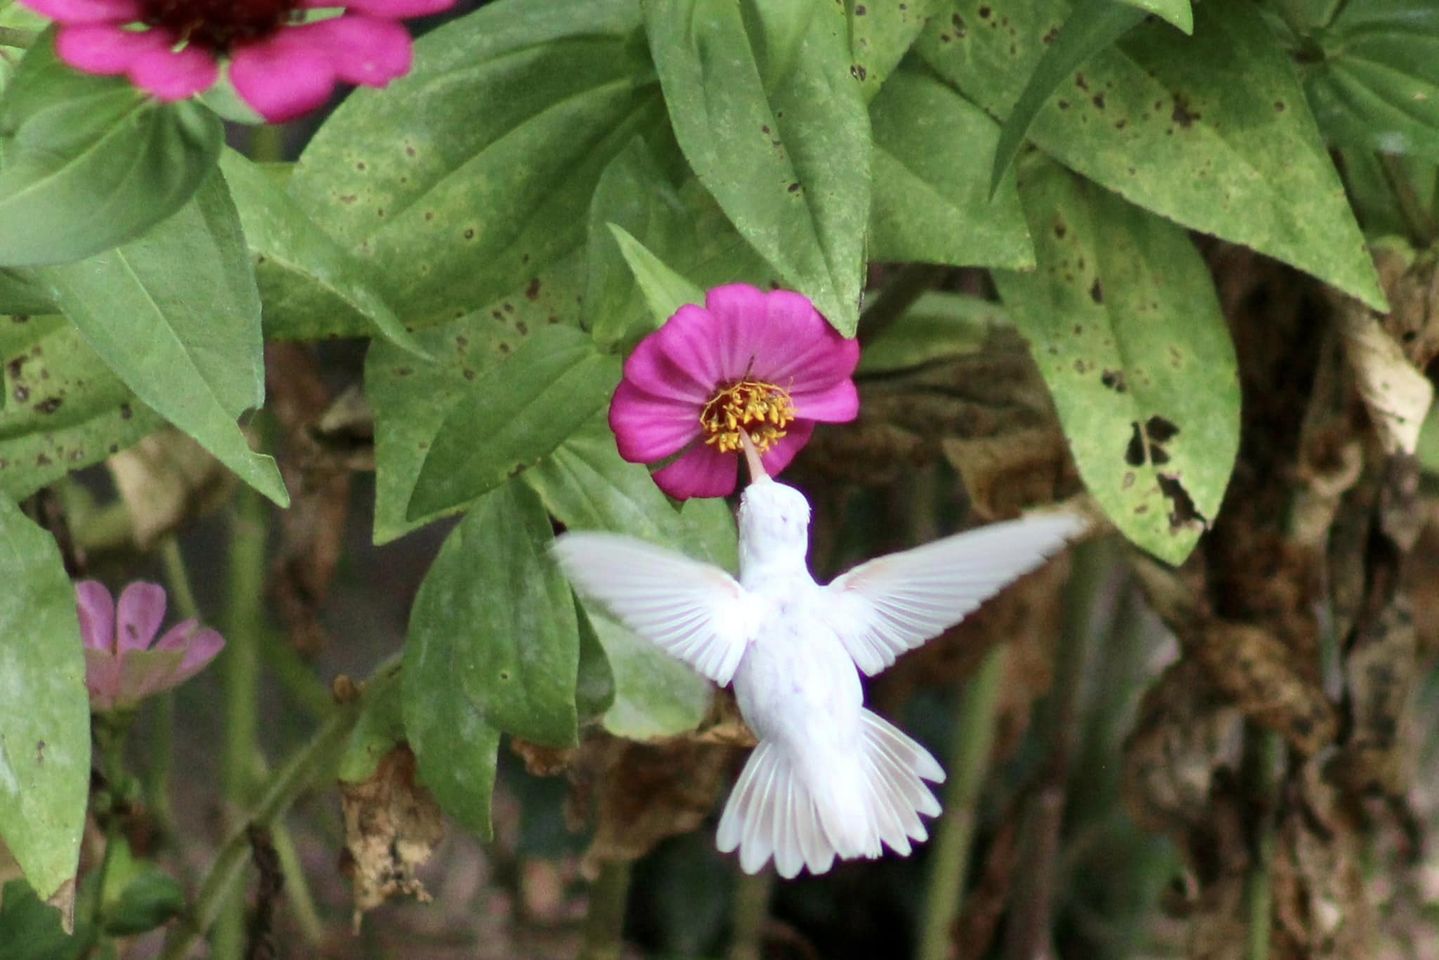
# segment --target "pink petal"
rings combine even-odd
[[[843,379],[829,387],[807,391],[797,391],[790,396],[794,402],[797,417],[825,422],[849,422],[858,415],[859,399],[854,382],[849,379]]]
[[[687,367],[675,363],[662,348],[665,338],[678,337],[679,333],[661,334],[671,323],[683,322],[680,315],[691,309],[702,316],[704,324],[709,322],[701,308],[685,308],[657,331],[640,342],[625,363],[624,378],[649,393],[660,398],[702,406],[714,395],[719,381],[710,375],[698,362]],[[688,340],[683,344],[676,343],[671,349],[677,351],[687,349]]]
[[[217,81],[219,72],[217,62],[212,54],[195,46],[189,46],[177,51],[168,48],[142,53],[129,67],[128,74],[136,85],[164,101],[183,100],[209,89]]]
[[[342,5],[348,9],[373,16],[394,19],[399,19],[424,16],[445,11],[454,6],[455,0],[304,0],[302,6],[309,8],[331,8]]]
[[[320,52],[306,49],[293,49],[281,41],[285,34],[299,28],[290,28],[265,41],[234,50],[230,64],[230,77],[238,95],[267,121],[273,123],[285,122],[324,105],[333,90],[336,74],[327,56]]]
[[[814,422],[809,420],[797,420],[788,426],[786,436],[774,444],[761,458],[765,471],[772,476],[777,476],[787,467],[808,442],[814,430]]]
[[[350,83],[379,87],[409,72],[412,62],[412,48],[409,34],[405,27],[393,21],[360,15],[348,15],[291,28],[283,31],[283,44],[287,50],[304,51],[321,54],[327,58],[336,76]]]
[[[629,380],[623,380],[616,389],[609,411],[609,424],[616,437],[618,449],[625,460],[637,463],[649,463],[671,455],[699,436],[701,404],[672,401],[657,397],[637,387]]]
[[[63,25],[57,32],[56,49],[61,60],[79,70],[93,74],[112,75],[126,73],[141,56],[169,50],[169,43],[164,32],[156,30],[132,31],[108,24]]]
[[[725,367],[752,373],[755,378],[795,391],[828,385],[851,376],[859,360],[858,342],[841,337],[802,294],[786,290],[764,292],[742,283],[715,287],[707,293],[706,305],[716,322],[717,336],[722,337],[726,346]]]
[[[183,659],[173,679],[173,684],[184,682],[206,667],[224,648],[225,642],[218,632],[210,628],[202,628],[189,637]]]
[[[140,0],[21,0],[23,5],[48,18],[63,23],[101,23],[105,22],[122,23],[138,20],[142,14]]]
[[[678,459],[653,475],[654,482],[667,494],[681,500],[698,497],[716,497],[728,495],[735,489],[738,477],[738,455],[734,453],[719,453],[714,447],[701,443],[696,443]]]
[[[115,645],[115,605],[110,593],[99,581],[85,580],[75,584],[78,616],[84,645],[87,650],[113,652]]]
[[[117,648],[122,658],[127,651],[148,649],[155,637],[164,618],[166,609],[166,591],[159,585],[138,580],[126,587],[119,597],[117,613]]]
[[[120,690],[119,660],[109,651],[88,648],[84,651],[86,664],[86,685],[92,710],[101,711],[113,709]]]

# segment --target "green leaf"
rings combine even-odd
[[[273,459],[253,452],[235,420],[243,411],[260,406],[264,391],[260,307],[250,261],[237,216],[221,177],[209,179],[190,205],[139,240],[78,263],[45,268],[38,273],[50,285],[56,302],[87,342],[137,397],[201,444],[243,480],[283,507],[289,497]]]
[[[590,337],[569,327],[547,326],[536,331],[510,358],[486,372],[445,415],[416,481],[407,515],[410,520],[465,504],[539,461],[606,403],[619,378],[618,360],[599,353]]]
[[[74,591],[53,538],[30,522],[10,500],[0,496],[0,582],[7,585],[0,596],[0,732],[0,836],[41,898],[48,898],[76,875],[90,779],[90,716],[83,654]]]
[[[600,716],[610,709],[615,699],[615,685],[613,673],[604,649],[588,616],[576,597],[576,614],[579,637],[579,655],[575,698],[577,715],[583,723]]]
[[[1219,509],[1239,445],[1239,392],[1235,355],[1208,269],[1184,231],[1046,162],[1021,174],[1021,190],[1040,265],[1032,274],[996,272],[995,279],[1010,317],[1025,337],[1053,398],[1076,463],[1090,493],[1126,537],[1169,563],[1181,563]]]
[[[1328,29],[1316,35],[1324,56],[1302,64],[1305,89],[1318,121],[1332,142],[1391,153],[1414,154],[1439,161],[1439,72],[1434,68],[1439,47],[1439,8],[1427,0],[1367,0],[1346,5]]]
[[[122,837],[116,839],[117,849],[111,856],[105,879],[103,923],[106,934],[119,937],[137,935],[155,929],[181,913],[186,905],[184,892],[177,880],[151,861],[132,859],[126,842]],[[115,861],[123,857],[127,861],[122,865]],[[118,892],[111,898],[110,891],[117,888]]]
[[[638,138],[608,166],[592,198],[586,255],[588,280],[584,301],[584,316],[598,343],[608,349],[627,345],[653,330],[671,315],[657,312],[663,303],[703,302],[703,295],[693,291],[739,280],[763,288],[777,284],[777,275],[734,229],[715,202],[694,179],[676,188],[664,174],[653,152]],[[673,295],[648,298],[635,274],[649,251],[623,250],[624,244],[611,228],[618,227],[649,249],[664,251],[668,271],[685,279],[675,282],[690,291],[679,300]]]
[[[44,286],[34,275],[33,271],[22,268],[0,268],[0,314],[13,315],[23,315],[53,313],[55,308]]]
[[[772,264],[788,284],[805,293],[840,332],[852,336],[856,326],[864,260],[864,233],[869,211],[869,123],[857,83],[853,79],[838,14],[823,11],[813,18],[793,70],[773,92],[764,87],[760,57],[766,38],[752,34],[739,6],[730,0],[649,0],[644,4],[649,41],[675,134],[690,164],[738,230]]]
[[[858,371],[861,375],[878,375],[918,367],[932,362],[975,353],[982,349],[996,330],[1011,326],[1000,305],[974,296],[932,290],[922,295],[903,316],[864,347]]]
[[[221,122],[210,111],[192,102],[162,103],[138,90],[126,78],[93,76],[68,67],[55,56],[52,30],[28,51],[0,103],[0,265],[52,264],[79,260],[136,237],[176,212],[198,189],[215,164],[223,133]]]
[[[638,287],[642,293],[656,326],[662,323],[686,304],[704,304],[705,294],[701,288],[673,270],[620,226],[609,224],[610,229],[626,263],[632,272]]]
[[[995,191],[1015,158],[1037,113],[1074,71],[1128,32],[1145,17],[1139,6],[1116,0],[1078,0],[1071,14],[1035,66],[1017,100],[1008,112],[994,154],[990,180],[990,191]]]
[[[536,496],[522,484],[510,483],[485,495],[450,534],[420,588],[412,612],[403,668],[405,726],[423,778],[444,809],[471,829],[489,835],[489,802],[494,780],[495,750],[501,730],[549,746],[568,746],[577,743],[576,687],[579,656],[579,638],[572,595],[547,553],[552,540],[550,520]]]
[[[1193,13],[1190,0],[1120,0],[1122,2],[1163,19],[1186,34],[1193,34]]]
[[[85,342],[76,328],[60,316],[0,317],[0,388],[6,400],[0,412],[0,493],[18,500],[72,471],[97,463],[160,427],[162,419],[137,399]]]
[[[385,91],[357,90],[328,119],[305,150],[291,180],[290,191],[314,220],[353,252],[373,277],[380,295],[397,309],[411,328],[447,321],[503,297],[567,256],[583,244],[590,198],[604,166],[638,134],[661,131],[664,111],[642,46],[636,42],[640,16],[635,0],[512,0],[487,6],[427,34],[416,42],[414,71]]]
[[[62,927],[60,911],[42,901],[24,880],[11,880],[0,891],[0,944],[4,945],[4,960],[73,960],[87,951],[89,924],[85,918],[77,918],[76,934],[68,936]]]
[[[863,99],[871,102],[918,37],[929,18],[939,16],[945,11],[945,0],[909,0],[903,3],[871,0],[844,0],[852,56],[851,75],[858,81]]]
[[[394,668],[368,682],[364,688],[359,719],[352,731],[340,759],[336,776],[341,781],[347,783],[360,783],[373,776],[381,760],[406,738],[402,712],[402,692],[401,671]]]
[[[234,151],[227,150],[221,155],[220,167],[238,212],[246,241],[255,258],[255,274],[262,300],[265,333],[271,337],[315,338],[339,329],[368,328],[404,349],[423,357],[423,351],[385,301],[375,292],[356,261],[306,215],[277,182],[260,167]]]
[[[484,376],[526,342],[531,333],[553,323],[577,324],[578,304],[584,277],[578,258],[572,256],[505,297],[482,309],[438,328],[420,331],[415,337],[434,360],[419,363],[414,356],[383,341],[374,341],[366,361],[365,386],[375,419],[376,476],[374,541],[381,545],[451,510],[409,520],[405,513],[423,463],[448,410]]]
[[[1194,36],[1188,39],[1163,24],[1143,24],[1118,47],[1096,54],[1037,115],[1028,137],[1044,151],[1134,203],[1191,227],[1250,247],[1298,267],[1379,309],[1385,305],[1377,276],[1334,169],[1284,53],[1263,21],[1246,0],[1207,0],[1197,8]],[[1046,47],[1043,39],[1063,21],[1063,10],[1044,0],[1013,0],[1002,8],[1008,23],[1000,30],[989,2],[954,0],[968,29],[960,36],[947,21],[934,20],[915,46],[927,63],[987,111],[1006,116]]]
[[[522,476],[525,482],[537,491],[547,510],[570,529],[596,529],[623,532],[733,571],[738,563],[734,520],[722,499],[693,500],[677,510],[654,483],[644,465],[628,463],[620,457],[605,418],[601,415],[566,440],[552,455]],[[614,734],[639,739],[671,735],[693,729],[704,718],[711,696],[711,685],[689,668],[611,620],[596,608],[587,611],[608,659],[614,682],[614,702],[604,716],[604,727]]]
[[[1033,266],[1034,254],[1011,175],[991,198],[985,173],[998,136],[998,127],[986,114],[926,71],[903,67],[893,75],[870,107],[874,136],[872,209],[870,215],[870,256],[872,260],[1022,268]]]

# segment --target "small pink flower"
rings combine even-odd
[[[410,36],[398,20],[447,10],[456,0],[20,0],[26,6],[58,22],[57,51],[63,61],[81,71],[103,75],[127,75],[133,83],[162,100],[182,100],[210,88],[218,78],[221,58],[229,61],[230,78],[239,96],[268,122],[284,122],[325,104],[337,81],[379,87],[409,72],[412,54]],[[308,23],[298,22],[306,8],[342,9],[341,16]]]
[[[221,650],[225,644],[220,634],[189,619],[175,626],[153,643],[166,612],[166,592],[161,586],[146,582],[133,582],[122,591],[117,607],[107,589],[99,582],[87,580],[76,584],[77,603],[86,660],[86,678],[92,709],[99,711],[130,708],[147,697],[180,684],[204,668]]]
[[[781,473],[808,441],[816,422],[846,422],[858,415],[858,396],[851,376],[859,360],[859,344],[841,337],[802,295],[789,291],[766,292],[737,283],[709,290],[704,307],[686,305],[638,345],[625,364],[624,375],[613,397],[609,418],[621,455],[630,462],[653,463],[680,452],[678,459],[653,474],[663,491],[679,499],[728,495],[736,488],[742,429],[753,439],[769,475]]]

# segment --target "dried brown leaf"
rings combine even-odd
[[[111,456],[107,462],[120,495],[131,517],[133,539],[140,550],[147,550],[192,519],[214,509],[226,501],[234,483],[233,475],[190,437],[173,428],[166,428],[143,438],[134,445]]]
[[[342,805],[346,836],[346,852],[342,863],[352,882],[355,903],[354,922],[357,929],[363,913],[397,896],[412,896],[424,902],[430,899],[417,875],[417,869],[427,861],[444,834],[442,813],[429,792],[416,782],[416,759],[407,745],[400,745],[384,757],[371,778],[358,784],[341,783]]]

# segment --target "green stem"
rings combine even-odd
[[[1001,642],[988,652],[956,709],[948,784],[933,852],[920,934],[919,960],[945,960],[951,953],[952,928],[961,912],[981,790],[987,777],[998,719],[998,708],[1006,670],[1007,646]]]
[[[174,691],[166,691],[152,699],[149,709],[149,764],[145,781],[146,802],[164,838],[172,840],[176,833],[170,798],[169,782],[173,763],[173,737],[175,714]],[[175,536],[168,536],[160,543],[160,552],[166,580],[175,607],[183,619],[199,619],[199,612],[180,548]]]
[[[858,338],[862,344],[870,343],[897,320],[926,292],[932,288],[945,276],[949,268],[927,264],[909,264],[899,269],[891,280],[881,290],[871,305],[861,313],[858,328]]]
[[[23,49],[27,49],[33,46],[39,35],[34,31],[11,27],[0,27],[0,46],[5,46]]]
[[[1396,201],[1412,242],[1418,247],[1426,248],[1432,245],[1439,233],[1439,228],[1427,208],[1421,203],[1400,157],[1380,151],[1377,156],[1385,180]]]
[[[619,960],[623,946],[623,926],[627,904],[632,864],[628,861],[613,860],[604,862],[599,876],[591,886],[582,944],[578,960]]]
[[[1274,814],[1277,785],[1277,770],[1282,754],[1282,741],[1277,733],[1246,724],[1241,775],[1251,804],[1258,808],[1258,816],[1253,818],[1254,832],[1251,844],[1252,856],[1245,886],[1245,908],[1247,917],[1246,960],[1268,960],[1272,925],[1272,864],[1276,840]]]
[[[325,925],[319,914],[310,886],[304,872],[292,834],[281,818],[271,824],[271,840],[276,852],[284,879],[284,892],[304,941],[311,947],[318,947],[325,937]]]
[[[775,877],[774,871],[767,870],[754,874],[741,874],[736,888],[733,909],[733,932],[727,960],[759,960],[763,955],[763,939]]]
[[[222,760],[222,787],[229,811],[243,810],[251,799],[255,758],[259,754],[258,729],[259,657],[263,620],[262,600],[265,568],[266,512],[258,494],[247,488],[240,489],[231,519],[226,647],[223,659],[225,733]],[[243,953],[244,901],[237,893],[223,908],[210,954],[217,960],[238,960]]]
[[[183,556],[177,540],[174,535],[164,537],[160,544],[160,552],[166,580],[177,610],[184,619],[199,619],[199,611]]]
[[[246,818],[234,826],[204,880],[194,906],[168,936],[159,960],[183,960],[191,948],[212,926],[233,897],[250,853],[249,826],[272,827],[311,783],[332,773],[344,745],[360,714],[360,700],[338,706],[307,743],[288,760],[268,781],[267,787]]]

